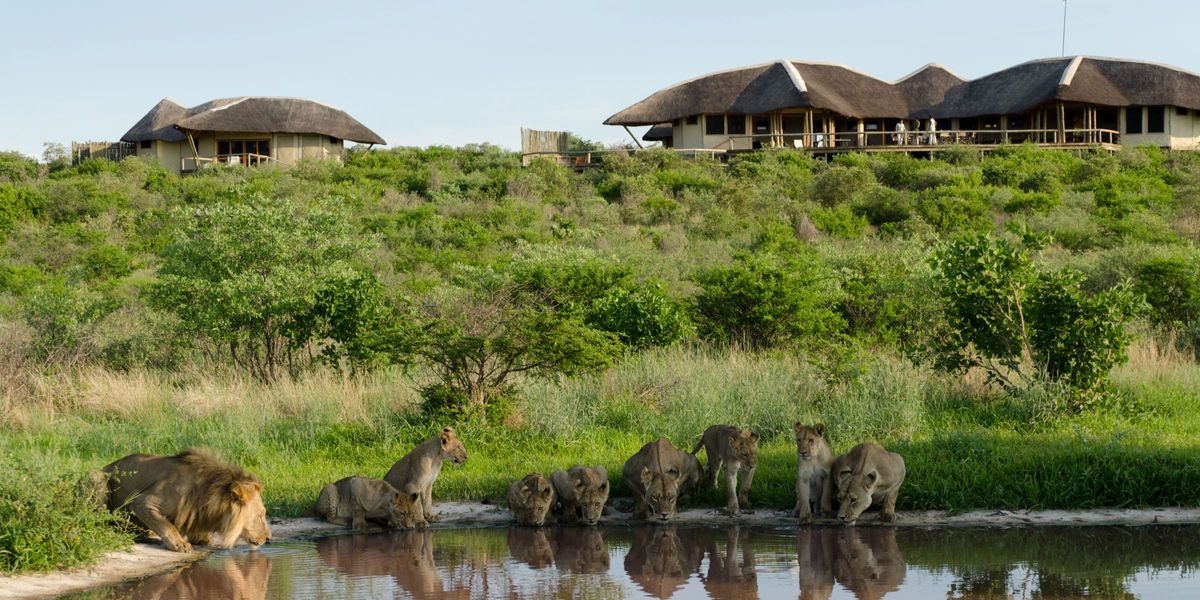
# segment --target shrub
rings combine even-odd
[[[875,178],[871,171],[865,168],[856,166],[845,166],[836,164],[815,175],[812,192],[813,198],[825,206],[830,207],[849,202],[868,192],[877,185]]]
[[[867,219],[857,213],[848,205],[843,204],[833,208],[818,208],[812,211],[809,216],[818,230],[833,236],[847,239],[859,237],[863,234],[868,224]]]
[[[37,164],[35,160],[16,152],[0,151],[0,183],[7,182],[21,182],[35,179],[37,175]]]
[[[701,336],[714,341],[744,343],[753,348],[764,348],[788,342],[803,342],[813,337],[839,330],[843,323],[832,309],[839,296],[831,271],[810,251],[802,251],[792,255],[782,256],[771,253],[739,253],[731,265],[700,271],[692,277],[700,289],[694,300],[695,319]]]
[[[23,185],[0,183],[0,241],[18,223],[41,215],[46,204],[45,199],[37,189]]]
[[[620,286],[592,303],[587,312],[585,322],[594,328],[615,334],[622,343],[632,348],[639,349],[655,346],[668,346],[683,339],[690,333],[691,327],[685,304],[669,295],[658,282],[636,286]]]
[[[934,345],[937,366],[954,372],[978,367],[986,372],[988,380],[1011,390],[1033,385],[1038,380],[1067,383],[1085,391],[1101,386],[1112,366],[1123,361],[1129,338],[1123,329],[1139,308],[1139,299],[1125,283],[1092,296],[1081,290],[1082,277],[1071,271],[1047,272],[1035,267],[1027,251],[1046,242],[1027,237],[1023,246],[991,235],[971,234],[939,246],[932,255],[937,291],[945,304],[946,332]]]
[[[1178,256],[1177,257],[1155,258],[1146,261],[1137,266],[1135,289],[1145,297],[1149,305],[1148,317],[1156,324],[1170,326],[1179,326],[1196,322],[1200,315],[1200,266],[1195,259]]]

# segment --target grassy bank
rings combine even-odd
[[[950,381],[891,357],[861,357],[858,371],[835,381],[796,356],[675,348],[642,353],[603,374],[529,386],[522,406],[503,424],[456,423],[471,458],[463,468],[446,467],[434,491],[437,499],[501,499],[508,483],[530,471],[548,472],[577,463],[606,465],[618,496],[627,493],[618,478],[622,462],[646,441],[662,435],[688,451],[706,425],[727,421],[752,426],[764,434],[752,501],[777,508],[791,507],[795,461],[789,426],[794,420],[826,422],[834,451],[843,451],[860,441],[875,440],[904,454],[910,473],[899,501],[901,509],[1080,508],[1103,506],[1195,505],[1200,479],[1200,394],[1200,366],[1135,349],[1133,361],[1114,374],[1117,397],[1083,415],[1056,416],[1039,396],[1000,396],[970,383]],[[379,477],[407,450],[441,426],[419,412],[414,377],[391,371],[357,381],[322,372],[294,383],[265,386],[232,376],[162,376],[91,371],[42,383],[44,388],[19,402],[9,399],[4,407],[5,431],[0,437],[2,455],[52,473],[83,472],[130,452],[170,453],[191,445],[205,445],[252,470],[265,482],[267,506],[275,516],[305,515],[323,484],[354,472]],[[693,502],[720,506],[723,495],[706,491]]]

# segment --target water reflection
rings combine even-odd
[[[1200,527],[1009,529],[782,528],[695,528],[662,525],[637,527],[422,530],[349,535],[273,544],[258,552],[223,552],[206,561],[176,572],[92,594],[88,597],[141,599],[346,597],[365,598],[690,598],[741,599],[797,597],[802,600],[932,598],[983,600],[1020,598],[1105,599],[1200,597]]]

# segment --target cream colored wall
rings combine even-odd
[[[672,132],[675,149],[691,149],[702,148],[704,143],[702,131],[702,117],[695,125],[688,125],[686,118],[679,119],[679,124],[673,125]]]
[[[281,164],[294,164],[301,159],[321,159],[342,160],[344,152],[344,143],[335,143],[330,141],[329,136],[313,134],[291,134],[281,133],[273,135],[272,142],[272,154]]]
[[[1168,107],[1167,126],[1170,139],[1170,148],[1175,149],[1195,149],[1200,148],[1200,124],[1196,110],[1188,110],[1186,115],[1177,115],[1174,107]]]
[[[177,172],[181,171],[181,162],[182,150],[187,142],[174,142],[154,141],[154,147],[151,151],[156,155],[158,163],[164,168]]]
[[[1144,133],[1148,127],[1148,111],[1143,107],[1138,108],[1143,111],[1142,120],[1142,126],[1143,134],[1125,133],[1128,109],[1122,108],[1120,118],[1121,131],[1120,144],[1126,146],[1153,145],[1163,147],[1171,147],[1172,116],[1175,108],[1167,105],[1164,109],[1164,132],[1158,133]]]

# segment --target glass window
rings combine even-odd
[[[151,148],[152,146],[152,141],[148,140],[145,140],[140,142],[140,147],[144,149]]]
[[[728,123],[727,130],[729,135],[744,135],[746,132],[746,117],[743,115],[728,115]]]
[[[1143,133],[1143,107],[1139,106],[1131,106],[1126,109],[1126,124],[1125,133],[1130,134],[1139,134]]]
[[[706,115],[705,126],[705,135],[721,135],[725,133],[724,121],[724,115]]]
[[[1165,111],[1163,106],[1152,106],[1147,108],[1147,133],[1161,133],[1165,131]]]
[[[226,155],[230,153],[230,147],[229,142],[225,141],[219,141],[217,145],[218,150],[217,153],[219,155]]]
[[[691,115],[693,116],[688,116],[686,119],[686,124],[691,125],[696,125],[698,122],[698,116],[696,115]]]

